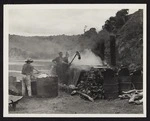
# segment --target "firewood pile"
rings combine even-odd
[[[138,86],[141,85],[142,85],[142,74],[138,75],[136,74],[130,75],[132,74],[124,75],[127,73],[123,72],[123,75],[118,75],[118,72],[120,71],[114,71],[114,74],[118,77],[111,77],[111,74],[106,74],[106,69],[102,69],[92,68],[91,69],[90,71],[86,71],[83,73],[82,73],[78,83],[74,89],[72,88],[75,91],[72,91],[71,95],[73,95],[78,94],[81,98],[86,99],[87,99],[93,102],[96,99],[106,99],[106,93],[109,93],[109,97],[111,94],[113,97],[113,91],[117,91],[117,90],[119,91],[121,87],[121,92],[120,95],[116,92],[116,97],[118,97],[118,94],[120,99],[129,99],[129,103],[140,104],[142,104],[143,100],[142,101],[143,95],[142,86]],[[122,83],[118,80],[122,77]],[[104,86],[105,84],[107,88],[105,90]],[[120,86],[119,89],[117,86]],[[136,71],[133,72],[136,73]],[[125,77],[127,76],[128,78]],[[133,89],[135,90],[130,90]],[[109,98],[108,96],[107,99]],[[110,70],[109,68],[108,70]],[[135,83],[134,81],[135,79]],[[117,85],[118,83],[119,85]],[[132,86],[133,84],[133,88]],[[121,86],[120,85],[123,85]]]
[[[72,95],[79,94],[81,98],[86,99],[87,99],[93,102],[94,100],[99,98],[100,99],[104,99],[104,90],[102,84],[103,86],[103,77],[99,69],[91,68],[91,70],[83,73],[79,82],[77,85],[77,88],[70,94]]]

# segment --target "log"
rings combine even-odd
[[[143,92],[143,90],[138,90],[134,89],[132,90],[126,91],[122,91],[123,95],[124,94],[136,93]]]
[[[123,94],[118,96],[120,97],[118,98],[123,99],[130,99],[131,97],[131,95],[129,94]]]
[[[143,103],[143,98],[139,100],[136,100],[134,103],[138,105]]]
[[[129,103],[135,103],[135,100],[142,98],[143,98],[143,92],[136,94],[134,94],[132,95],[129,101]]]
[[[77,91],[77,93],[83,96],[88,99],[92,102],[94,102],[94,99],[92,98],[88,95],[79,91]]]

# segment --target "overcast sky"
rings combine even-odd
[[[86,30],[87,30],[92,27],[96,28],[98,32],[100,29],[101,31],[102,26],[107,19],[111,16],[115,16],[116,12],[121,9],[68,9],[35,9],[13,9],[9,10],[9,33],[12,34],[22,35],[29,36],[40,35],[38,36],[44,35],[42,36],[55,35],[60,35],[64,34],[69,35],[73,35],[82,34],[84,30],[85,25],[87,26]],[[129,13],[133,13],[139,9],[129,9]]]

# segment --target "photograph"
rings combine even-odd
[[[146,117],[146,98],[146,72],[146,52],[147,41],[146,34],[146,27],[147,9],[146,4],[30,4],[7,4],[3,6],[4,8],[3,16],[4,18],[3,37],[4,48],[4,65],[3,94],[4,98],[3,109],[3,117]]]

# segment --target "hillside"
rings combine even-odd
[[[28,57],[30,57],[34,59],[51,59],[57,56],[57,53],[60,51],[64,52],[68,51],[71,55],[75,53],[75,51],[82,51],[87,48],[91,49],[95,54],[100,56],[101,57],[102,57],[101,50],[101,44],[104,43],[105,45],[105,59],[110,65],[110,48],[109,37],[110,33],[104,29],[103,30],[103,26],[101,31],[97,32],[95,28],[92,28],[84,33],[85,34],[68,36],[67,35],[49,36],[36,36],[28,37],[16,35],[9,35],[9,52],[10,58],[15,59],[24,59]],[[129,65],[130,68],[135,68],[133,67],[137,66],[141,67],[143,62],[143,38],[143,12],[142,10],[138,10],[138,11],[132,14],[127,16],[126,22],[118,26],[117,25],[116,38],[116,48],[117,65]]]
[[[38,36],[28,37],[16,35],[9,35],[9,54],[10,58],[15,59],[24,59],[28,57],[30,57],[34,59],[51,59],[57,56],[58,52],[62,51],[63,52],[69,51],[69,52],[71,55],[75,53],[77,51],[82,51],[87,48],[89,48],[91,49],[94,45],[96,41],[97,35],[96,30],[90,30],[87,32],[84,33],[86,34],[79,35],[67,36],[67,35],[49,36],[44,37]]]
[[[78,36],[74,37],[74,36],[71,37],[63,35],[62,36],[58,36],[52,37],[54,36],[44,37],[35,36],[33,37],[29,37],[14,35],[9,35],[10,39],[10,43],[9,45],[10,51],[9,53],[11,58],[25,58],[30,57],[36,59],[47,59],[53,57],[60,51],[65,51],[71,49],[73,45],[71,44],[73,43],[77,43]],[[19,50],[23,51],[21,52],[26,52],[26,54],[18,54],[18,51]],[[16,50],[15,48],[19,49],[18,50]],[[11,54],[14,53],[16,54]]]
[[[143,18],[143,12],[144,11],[140,10],[138,11],[132,15],[132,16],[127,22],[120,30],[118,33],[119,35],[116,41],[118,50],[118,54],[117,58],[119,64],[120,62],[125,65],[129,65],[131,67],[136,65],[141,66],[143,62]]]
[[[127,15],[128,19],[120,28],[118,28],[115,34],[116,38],[116,62],[117,66],[123,65],[128,66],[131,70],[136,68],[139,67],[141,68],[143,65],[143,10],[139,10],[133,14]],[[99,32],[99,40],[104,40],[105,44],[105,59],[110,65],[110,46],[109,35],[112,33],[110,33],[104,29],[103,30]]]

